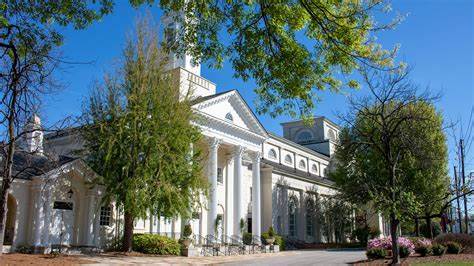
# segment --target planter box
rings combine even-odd
[[[197,249],[199,248],[194,247],[190,247],[188,248],[182,248],[181,251],[182,256],[189,257],[195,257],[200,256],[200,250]]]
[[[279,245],[265,245],[263,249],[263,252],[266,253],[275,253],[280,252]]]

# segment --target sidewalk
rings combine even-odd
[[[118,265],[116,264],[125,265],[129,264],[150,265],[208,265],[233,262],[241,262],[245,264],[245,261],[251,261],[256,259],[275,258],[288,255],[294,252],[291,251],[285,251],[287,252],[254,254],[250,255],[227,256],[205,257],[193,257],[191,258],[175,256],[129,256],[110,254],[104,254],[93,256],[80,256],[88,261],[93,261],[93,264],[84,264],[87,265]]]

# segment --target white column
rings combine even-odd
[[[300,199],[299,203],[300,203],[298,216],[299,218],[299,223],[297,223],[297,224],[300,229],[298,230],[297,231],[297,235],[300,240],[305,241],[306,235],[306,207],[304,193],[303,191],[300,191],[299,196],[300,194]]]
[[[33,246],[37,247],[41,246],[41,239],[44,222],[43,204],[42,191],[42,185],[41,181],[39,181],[34,184],[32,188],[35,196],[34,205],[34,219],[33,242]]]
[[[95,207],[95,215],[93,223],[93,233],[94,237],[93,242],[95,247],[99,247],[100,245],[100,222],[101,202],[101,198],[100,193],[98,190],[97,193]]]
[[[252,161],[252,200],[253,198],[252,205],[252,231],[253,235],[258,237],[255,239],[260,239],[261,233],[261,198],[260,193],[261,195],[260,183],[261,185],[260,178],[260,160],[261,156],[260,152],[256,152],[253,156]]]
[[[233,179],[231,179],[231,174],[229,169],[230,167],[230,158],[227,158],[226,162],[225,173],[225,211],[224,217],[225,223],[225,233],[228,237],[233,235],[233,212],[232,214],[233,206],[233,197],[232,199],[233,193],[232,194],[233,186]]]
[[[91,190],[88,190],[86,195],[88,208],[88,212],[86,216],[85,231],[84,229],[85,235],[85,244],[88,246],[92,246],[94,245],[93,240],[93,231],[95,207],[95,190],[93,189],[89,189]]]
[[[52,213],[52,207],[51,209],[52,201],[51,203],[52,197],[51,188],[47,187],[44,192],[45,196],[44,208],[44,220],[43,241],[43,246],[48,247],[49,247],[50,243],[49,244],[50,238],[50,228]]]
[[[208,179],[210,184],[209,199],[207,226],[208,235],[214,236],[214,228],[215,222],[217,215],[217,182],[218,156],[219,140],[216,138],[211,138],[209,142],[209,158],[208,167],[209,165],[208,174]]]
[[[150,224],[149,229],[149,233],[152,234],[154,233],[153,229],[154,217],[150,212],[150,216],[149,220]]]
[[[241,237],[240,221],[242,217],[242,195],[241,197],[242,191],[242,156],[245,149],[241,146],[236,146],[234,152],[234,235]]]

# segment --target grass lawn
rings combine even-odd
[[[474,261],[469,262],[467,261],[452,261],[450,262],[426,262],[414,263],[411,265],[424,266],[444,266],[442,265],[451,266],[465,266],[469,265],[469,266],[474,264]]]
[[[432,266],[436,265],[457,266],[474,266],[474,254],[456,254],[458,255],[450,254],[446,254],[442,256],[431,256],[421,257],[418,255],[411,256],[408,258],[401,259],[401,265],[406,266],[412,265],[421,266]],[[374,260],[366,260],[355,262],[354,261],[353,265],[363,266],[382,265],[387,265],[391,263],[391,259],[387,258],[386,259]]]

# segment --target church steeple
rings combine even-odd
[[[163,15],[161,19],[164,30],[164,35],[166,44],[172,47],[172,46],[177,40],[183,36],[184,32],[182,22],[185,18],[184,17],[184,12],[171,12],[168,14]],[[193,57],[187,54],[179,55],[171,51],[168,56],[168,60],[167,69],[171,70],[180,67],[196,75],[201,76],[201,64],[193,64]]]

